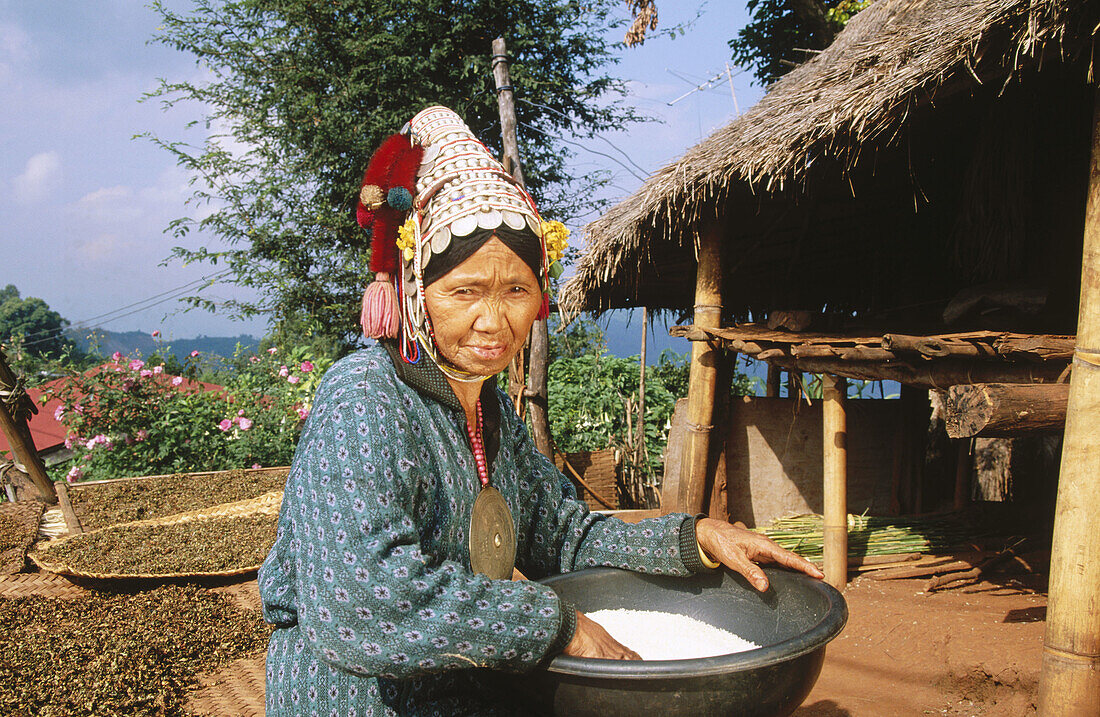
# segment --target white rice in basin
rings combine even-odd
[[[680,660],[725,655],[760,648],[758,644],[746,640],[732,633],[684,615],[655,611],[620,609],[606,609],[585,614],[600,625],[614,638],[623,645],[637,652],[643,660]]]

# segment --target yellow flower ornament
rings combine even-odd
[[[405,261],[411,261],[414,255],[415,239],[415,221],[411,216],[398,230],[398,237],[396,243],[398,249],[402,251]]]
[[[549,265],[549,273],[552,278],[556,279],[564,272],[560,261],[568,245],[569,229],[562,223],[558,221],[546,221],[541,224]]]

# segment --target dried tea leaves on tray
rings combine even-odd
[[[115,524],[163,517],[256,497],[284,487],[289,469],[236,470],[211,473],[185,474],[72,486],[69,489],[70,500],[83,528],[88,531]]]
[[[244,569],[260,565],[268,553],[276,535],[277,515],[253,514],[251,515],[199,519],[171,524],[144,524],[116,526],[91,533],[75,536],[45,548],[40,556],[52,565],[61,564],[83,573],[129,575],[168,575],[180,573],[214,573]]]
[[[263,652],[271,631],[255,613],[244,612],[224,596],[194,587],[167,586],[132,595],[94,593],[82,599],[30,598],[0,599],[0,668],[0,714],[45,717],[107,715],[184,715],[185,692],[195,687],[197,675],[211,671],[242,657]]]

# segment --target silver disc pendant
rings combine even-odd
[[[471,514],[469,533],[469,548],[471,569],[475,574],[481,573],[495,580],[512,578],[515,561],[517,544],[513,520],[508,505],[500,492],[492,486],[484,486],[476,498]]]

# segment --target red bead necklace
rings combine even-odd
[[[478,473],[479,478],[483,487],[487,487],[490,481],[483,438],[483,423],[481,403],[480,398],[476,405],[476,428],[467,423],[466,427]]]

